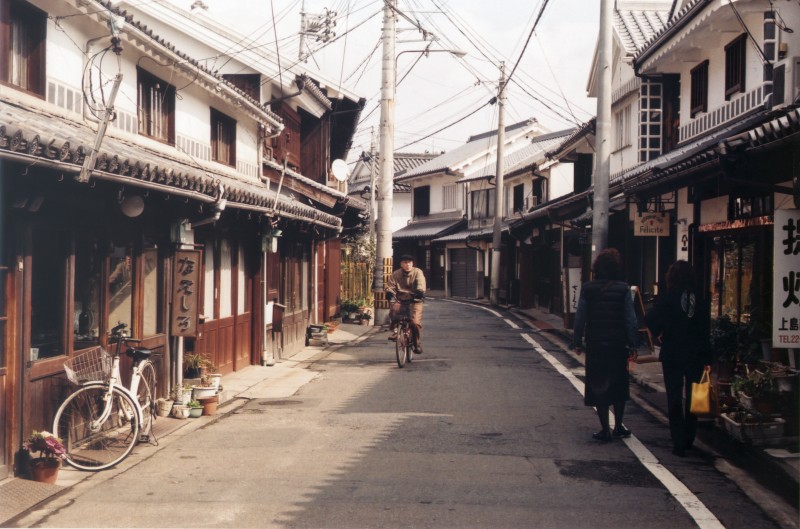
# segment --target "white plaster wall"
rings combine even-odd
[[[79,90],[81,86],[81,77],[83,70],[83,52],[78,46],[85,45],[87,38],[80,30],[66,20],[61,22],[64,31],[59,30],[52,19],[48,19],[47,26],[46,65],[46,74],[48,79],[53,79]],[[75,39],[75,44],[70,38]]]
[[[393,193],[392,207],[391,230],[394,232],[406,226],[411,218],[411,193]]]
[[[549,171],[549,201],[570,193],[574,190],[574,164],[570,163],[560,163],[551,167]]]
[[[725,46],[740,36],[743,31],[734,33],[729,32],[721,35],[719,46],[707,47],[700,50],[701,54],[699,60],[692,62],[683,62],[681,73],[681,99],[680,108],[681,124],[686,124],[692,119],[700,117],[702,113],[696,114],[694,118],[690,118],[691,90],[691,70],[708,58],[709,68],[708,108],[709,112],[727,103],[725,96]],[[746,51],[745,94],[763,83],[763,66],[761,60],[752,43],[748,42],[745,47]],[[759,11],[754,13],[742,13],[743,18],[757,44],[763,47],[763,13]],[[740,97],[742,93],[732,95],[731,100]]]
[[[176,133],[193,139],[204,145],[210,145],[210,107],[208,101],[204,101],[196,97],[193,90],[181,91],[182,98],[176,100]]]

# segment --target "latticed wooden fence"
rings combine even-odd
[[[340,297],[342,302],[347,301],[351,301],[359,305],[372,306],[373,300],[373,296],[371,291],[373,270],[368,263],[364,262],[351,261],[344,258],[341,264],[341,284]]]

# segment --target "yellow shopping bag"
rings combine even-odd
[[[711,413],[711,386],[709,369],[704,369],[703,374],[699,383],[692,383],[692,388],[690,410],[693,415],[705,415]]]

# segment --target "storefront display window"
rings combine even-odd
[[[110,329],[120,322],[126,323],[131,329],[133,317],[132,319],[134,283],[133,251],[129,246],[113,246],[109,261],[109,268],[110,272],[108,280],[109,296],[108,329]]]
[[[771,268],[765,257],[770,255],[769,239],[760,231],[746,232],[714,237],[710,256],[712,318],[726,315],[734,321],[748,323],[754,318],[760,320],[769,316],[771,300],[769,286],[771,279]]]
[[[232,308],[233,298],[232,283],[233,279],[232,272],[232,253],[230,241],[226,240],[222,240],[220,246],[220,290],[219,294],[220,298],[220,318],[226,318],[232,316]]]
[[[31,297],[30,312],[31,344],[29,354],[29,360],[34,361],[66,354],[65,339],[65,316],[64,312],[66,291],[69,234],[65,232],[42,230],[33,232],[31,262]]]
[[[98,238],[81,238],[76,241],[75,250],[74,324],[74,349],[78,350],[97,345],[99,339],[100,305],[100,292],[101,276]]]

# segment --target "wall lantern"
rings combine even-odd
[[[135,218],[143,213],[145,206],[143,198],[138,195],[128,195],[124,197],[120,203],[120,209],[124,215],[130,218]]]

